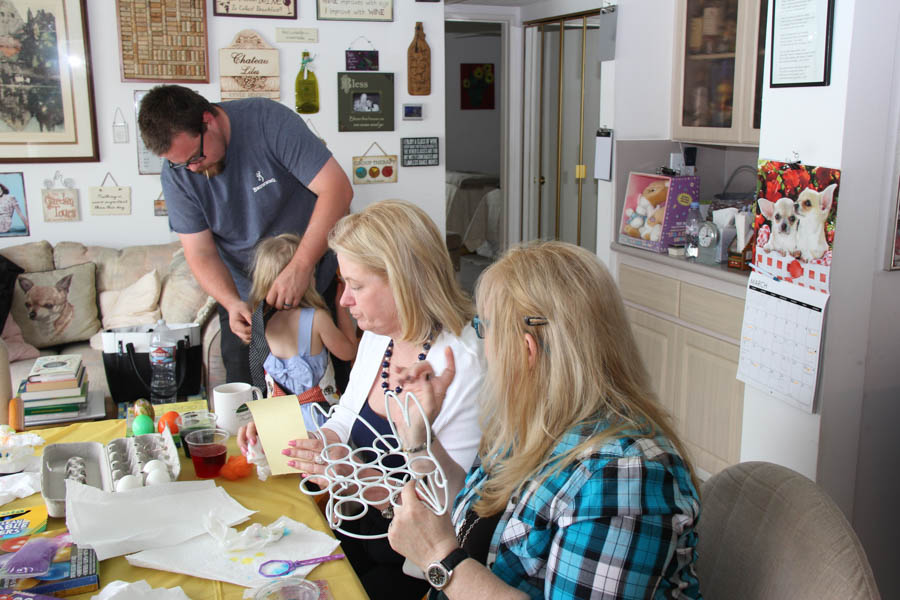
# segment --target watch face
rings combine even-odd
[[[438,564],[429,565],[426,573],[429,584],[438,590],[445,586],[447,579],[447,572],[442,565]]]
[[[709,247],[715,244],[717,240],[717,230],[713,225],[707,224],[703,224],[698,233],[698,240],[700,245],[704,247]]]

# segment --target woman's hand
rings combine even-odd
[[[401,413],[401,408],[394,401],[389,404],[392,419],[398,427],[398,432],[406,448],[418,446],[425,442],[425,426],[422,416],[428,423],[428,427],[432,425],[440,412],[447,390],[455,376],[455,361],[452,349],[445,347],[446,367],[440,376],[436,376],[432,365],[426,361],[421,361],[408,368],[398,368],[397,371],[403,391],[399,396],[401,403],[405,402],[406,393],[412,393],[421,405],[424,415],[419,412],[411,401],[409,413],[411,423],[407,426]]]
[[[248,450],[248,446],[258,444],[258,438],[255,423],[251,422],[248,424],[240,427],[237,433],[237,443],[241,453],[246,456]]]
[[[320,453],[326,445],[334,444],[340,441],[336,433],[328,429],[323,428],[307,439],[296,439],[288,442],[289,447],[282,450],[282,454],[292,458],[286,463],[291,467],[297,469],[306,476],[324,475],[326,464]],[[336,456],[341,453],[341,449],[332,449],[330,458],[337,459],[346,458],[347,451],[344,451],[345,456]],[[319,485],[327,485],[325,478],[317,477],[311,481]]]
[[[394,517],[388,529],[388,539],[392,548],[413,562],[424,572],[429,564],[443,559],[459,546],[448,512],[441,516],[436,515],[419,499],[412,481],[405,485],[401,493],[401,505],[394,508]]]

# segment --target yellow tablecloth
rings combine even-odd
[[[259,481],[254,472],[251,476],[234,482],[218,477],[215,483],[222,487],[236,500],[249,509],[258,511],[249,521],[267,525],[283,514],[311,527],[332,534],[324,518],[312,499],[298,491],[298,476],[271,477],[265,482]],[[122,556],[100,562],[100,587],[114,580],[134,581],[145,580],[154,588],[180,586],[192,600],[237,600],[242,598],[245,588],[227,583],[196,578],[169,572],[133,567]],[[42,436],[47,444],[78,441],[95,441],[106,443],[125,434],[125,420],[107,420],[74,424],[35,432]],[[368,598],[351,566],[346,559],[321,564],[312,571],[307,578],[327,580],[335,600],[352,600]],[[181,454],[181,480],[195,480],[193,463]],[[42,502],[42,497],[38,494],[4,505],[5,510]],[[48,528],[64,527],[64,519],[50,519]],[[229,442],[229,456],[237,452],[234,437]],[[87,600],[97,591],[70,597]]]

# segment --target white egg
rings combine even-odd
[[[162,460],[154,459],[147,462],[143,467],[143,472],[148,474],[152,471],[157,470],[167,470],[166,464]]]
[[[138,475],[128,474],[116,482],[116,491],[121,492],[126,490],[138,488],[144,486],[141,479]]]
[[[155,469],[147,473],[146,478],[146,483],[148,486],[164,484],[171,481],[168,471],[165,469]]]

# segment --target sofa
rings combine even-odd
[[[10,354],[11,385],[14,394],[30,370],[37,355],[77,353],[82,355],[92,391],[102,390],[107,401],[107,415],[112,409],[102,356],[101,334],[104,329],[155,323],[161,318],[170,323],[199,323],[202,327],[202,381],[206,391],[226,380],[220,351],[219,326],[214,300],[205,293],[191,274],[179,242],[155,245],[142,245],[116,249],[61,241],[54,246],[45,240],[1,248],[0,254],[23,270],[12,287],[12,304],[1,334]]]

